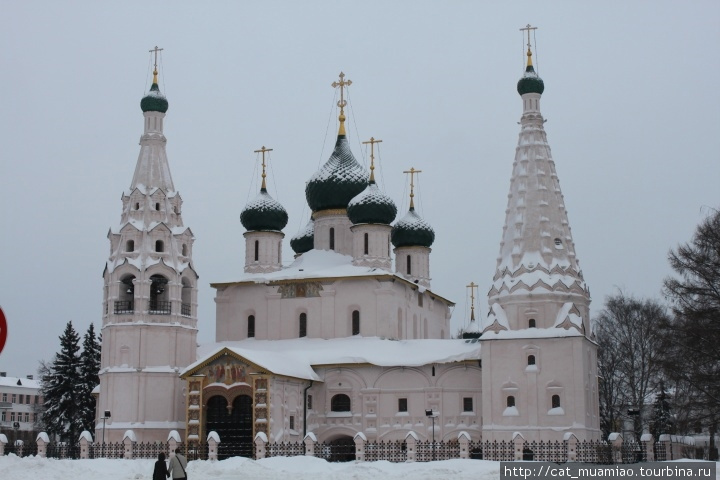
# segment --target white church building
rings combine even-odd
[[[261,191],[241,212],[245,241],[245,267],[232,282],[211,284],[216,290],[216,343],[197,347],[197,276],[192,255],[194,233],[182,223],[182,198],[172,182],[162,126],[169,104],[158,88],[156,67],[151,91],[140,101],[145,123],[133,182],[122,195],[121,223],[107,234],[112,248],[104,272],[104,305],[97,435],[101,435],[103,411],[113,412],[104,425],[106,441],[120,441],[132,429],[138,441],[165,441],[174,429],[188,442],[204,441],[212,430],[224,441],[251,447],[254,437],[262,432],[272,442],[296,442],[312,431],[318,441],[350,442],[360,432],[369,440],[402,440],[412,430],[421,439],[454,440],[464,430],[475,440],[509,440],[519,431],[527,441],[560,440],[569,432],[581,440],[600,439],[596,349],[589,317],[590,296],[579,266],[558,178],[543,126],[539,102],[545,86],[534,70],[529,45],[527,69],[517,85],[523,108],[498,261],[488,294],[489,316],[470,328],[473,338],[451,339],[450,321],[452,302],[432,289],[430,266],[435,231],[414,211],[412,186],[409,211],[398,214],[394,202],[375,184],[373,154],[369,173],[353,157],[345,131],[344,74],[333,86],[341,88],[338,136],[332,156],[316,173],[309,171],[305,197],[313,214],[305,230],[290,240],[295,254],[291,264],[281,249],[288,213],[266,190],[264,156]]]

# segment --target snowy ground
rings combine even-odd
[[[193,461],[189,463],[187,470],[189,480],[227,480],[231,479],[294,480],[327,480],[398,479],[427,480],[431,479],[468,480],[499,480],[500,462],[476,460],[451,460],[422,463],[391,463],[386,461],[354,463],[331,463],[312,457],[293,457],[277,457],[256,461],[238,457],[217,462],[203,461]],[[20,458],[14,455],[0,457],[0,479],[5,480],[151,480],[154,460],[95,459],[91,460],[61,460],[32,457]]]

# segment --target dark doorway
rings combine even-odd
[[[219,396],[212,396],[207,403],[206,432],[216,431],[220,438],[220,443],[218,449],[218,458],[222,459],[235,456],[253,457],[254,450],[252,430],[252,401],[249,395],[239,395],[234,399],[230,409],[226,398]]]
[[[339,438],[330,442],[330,456],[329,461],[334,462],[346,462],[356,460],[355,453],[356,446],[352,437],[342,437],[344,438]]]

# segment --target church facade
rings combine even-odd
[[[141,105],[146,120],[140,155],[130,189],[124,195],[120,228],[110,230],[111,254],[105,270],[102,364],[98,412],[113,411],[105,426],[107,439],[119,440],[131,429],[138,441],[165,441],[170,430],[178,430],[187,442],[203,442],[213,430],[223,442],[239,444],[250,455],[254,438],[260,434],[272,442],[296,442],[311,433],[320,441],[350,443],[358,433],[370,440],[402,440],[412,431],[422,440],[455,440],[462,431],[475,440],[509,440],[518,431],[528,440],[561,440],[570,432],[580,440],[599,438],[596,346],[589,321],[590,296],[578,263],[555,167],[544,131],[539,102],[545,85],[535,72],[528,45],[528,67],[518,84],[523,110],[500,253],[488,297],[491,313],[480,322],[473,321],[466,338],[451,339],[450,320],[453,302],[432,289],[430,269],[434,229],[415,211],[412,168],[409,210],[397,220],[396,204],[375,183],[373,153],[369,173],[354,159],[345,130],[344,74],[333,86],[340,89],[338,137],[331,157],[306,183],[306,200],[312,213],[306,228],[290,241],[295,260],[284,263],[282,245],[288,214],[267,190],[264,153],[260,193],[240,212],[245,236],[245,268],[232,282],[216,283],[216,343],[196,348],[197,275],[192,262],[193,233],[182,225],[180,196],[174,189],[165,152],[162,125],[168,103],[157,87],[157,77]]]

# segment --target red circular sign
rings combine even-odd
[[[7,324],[5,316],[1,307],[0,308],[0,353],[1,353],[5,345],[7,337]]]

